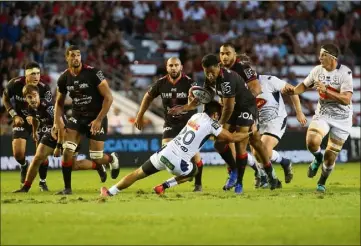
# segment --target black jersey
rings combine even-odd
[[[98,89],[99,84],[105,79],[102,71],[90,66],[83,64],[80,72],[77,76],[72,75],[68,68],[63,72],[59,78],[57,83],[59,92],[66,95],[69,91],[69,94],[72,99],[72,107],[73,117],[79,117],[96,118],[102,108],[103,101],[103,97],[100,93]]]
[[[6,86],[4,93],[6,96],[10,98],[11,102],[13,105],[14,109],[18,115],[24,118],[29,115],[28,114],[28,105],[24,96],[23,95],[22,90],[26,83],[25,81],[25,77],[21,76],[10,80]],[[39,94],[40,98],[46,100],[44,101],[51,102],[52,100],[52,94],[49,86],[40,80],[38,84],[37,85],[39,89]]]
[[[38,132],[45,133],[50,132],[53,124],[54,118],[54,107],[52,103],[42,99],[38,108],[34,109],[29,107],[28,109],[29,115],[36,118],[40,123]]]
[[[220,74],[217,79],[215,85],[216,93],[222,98],[228,98],[235,97],[234,112],[240,112],[244,109],[251,108],[256,108],[256,99],[248,88],[246,83],[239,74],[231,70],[224,68],[220,68]],[[206,80],[205,86],[209,86],[211,84]]]
[[[246,83],[250,83],[249,82],[254,80],[257,79],[257,75],[256,71],[252,68],[251,68],[249,64],[242,63],[239,59],[236,59],[235,63],[233,65],[230,69],[238,73]]]
[[[180,106],[188,104],[188,94],[189,90],[195,83],[191,78],[184,74],[182,74],[180,78],[174,83],[170,80],[169,75],[163,77],[153,84],[148,91],[149,95],[154,99],[160,95],[162,99],[163,109],[164,107],[165,122],[171,124],[177,124],[184,121],[187,122],[192,115],[198,111],[196,110],[184,112],[180,115],[174,116],[168,114],[168,110],[176,106]]]

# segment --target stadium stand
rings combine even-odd
[[[292,84],[300,83],[318,61],[317,53],[322,43],[333,42],[340,47],[342,54],[339,60],[353,70],[355,92],[353,97],[354,109],[354,124],[361,126],[360,100],[361,88],[360,84],[361,42],[361,5],[359,1],[317,2],[310,1],[294,2],[257,2],[253,1],[209,2],[174,1],[170,2],[153,1],[114,2],[0,2],[0,91],[2,95],[4,87],[9,79],[23,74],[24,64],[31,60],[39,62],[43,68],[43,75],[55,92],[57,76],[65,69],[64,50],[70,44],[81,45],[84,62],[101,68],[107,76],[113,91],[138,103],[149,85],[164,74],[164,61],[174,55],[180,58],[184,66],[184,72],[197,80],[202,80],[204,76],[199,62],[203,55],[210,52],[216,52],[222,42],[232,42],[240,52],[249,54],[258,73],[277,75]],[[318,97],[316,92],[310,91],[302,95],[302,105],[309,118],[312,114]],[[8,117],[1,104],[1,134],[9,134]],[[288,125],[294,128],[298,126],[294,113],[288,105],[289,117]],[[156,114],[161,116],[160,100],[156,100],[150,109]],[[134,116],[123,113],[124,121],[131,122]],[[122,107],[121,103],[117,103],[114,107]],[[109,117],[115,117],[112,112]],[[132,124],[126,124],[130,129]]]

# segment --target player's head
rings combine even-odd
[[[333,44],[326,44],[321,46],[319,58],[322,67],[332,69],[333,66],[336,66],[337,62],[337,59],[339,55],[339,50],[337,46]]]
[[[40,101],[39,90],[37,85],[30,84],[26,84],[23,88],[22,92],[24,97],[25,97],[26,101],[31,108],[37,108],[40,103]]]
[[[234,48],[233,44],[229,43],[224,43],[220,48],[219,56],[220,58],[221,63],[226,67],[230,68],[234,63],[237,57],[236,56],[235,46]]]
[[[26,83],[28,84],[32,84],[37,85],[40,80],[40,66],[38,63],[34,62],[28,62],[25,67],[25,71]]]
[[[170,76],[174,79],[178,78],[180,76],[182,69],[182,65],[180,59],[176,57],[172,57],[167,60],[166,68],[169,75]]]
[[[214,83],[215,83],[216,80],[220,73],[220,67],[218,59],[216,55],[212,54],[207,54],[209,55],[204,56],[202,60],[202,66],[206,77],[209,82]]]
[[[212,101],[204,105],[204,110],[203,112],[207,114],[213,119],[218,121],[221,116],[222,109],[222,105],[218,102],[214,100],[212,100]]]
[[[81,64],[81,54],[80,49],[79,47],[74,45],[70,45],[66,50],[65,57],[69,68],[78,68]]]

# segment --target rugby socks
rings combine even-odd
[[[264,163],[263,168],[266,173],[268,177],[272,177],[273,179],[277,179],[277,177],[274,169],[271,162],[269,162],[265,164]]]
[[[71,182],[72,164],[72,160],[71,160],[67,162],[61,161],[62,168],[63,178],[65,189],[71,189]]]
[[[46,182],[47,173],[48,169],[48,165],[49,165],[48,159],[47,159],[40,165],[39,170],[39,174],[40,182]]]
[[[238,171],[238,183],[241,184],[243,183],[243,179],[248,160],[248,153],[246,153],[242,155],[237,155],[236,158],[236,163]]]
[[[223,159],[228,165],[231,169],[232,170],[234,170],[236,167],[236,163],[231,150],[229,147],[229,145],[226,145],[226,146],[222,152],[218,154],[220,154],[220,155]]]
[[[322,167],[322,172],[318,182],[319,185],[325,185],[327,179],[333,170],[335,166],[335,164],[332,164],[334,165],[327,167],[324,163]]]
[[[19,160],[15,160],[20,164],[21,169],[22,168],[24,167],[27,166],[28,163],[26,162],[25,157],[24,159]]]
[[[27,191],[29,191],[31,187],[32,183],[28,181],[25,181],[23,187],[21,188]]]
[[[259,170],[257,165],[255,161],[255,158],[250,154],[248,154],[247,162],[250,167],[255,171],[255,176],[258,176],[259,174]]]
[[[196,164],[198,168],[198,171],[195,177],[195,185],[202,185],[202,179],[203,163],[201,159],[197,164]]]
[[[169,179],[162,184],[162,187],[165,189],[170,188],[177,185],[178,184],[174,177],[173,177]]]
[[[111,187],[108,191],[109,194],[113,196],[119,193],[120,191],[117,187],[116,185],[115,185]]]
[[[320,146],[319,149],[315,152],[311,153],[314,155],[317,162],[318,164],[319,162],[319,166],[323,161],[323,155],[321,151],[321,150]],[[318,169],[318,166],[317,167]]]
[[[272,153],[271,162],[281,163],[283,158],[282,158],[278,152],[274,150],[272,150]]]

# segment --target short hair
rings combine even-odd
[[[336,45],[332,44],[325,44],[321,46],[321,49],[323,49],[327,51],[327,53],[328,53],[333,56],[337,58],[338,58],[338,57],[340,53],[339,49]]]
[[[80,51],[80,48],[78,46],[74,45],[70,45],[66,50],[65,55],[67,57],[71,51],[78,50]]]
[[[22,92],[23,94],[23,96],[25,96],[35,91],[35,92],[39,93],[39,89],[38,86],[30,84],[26,84],[23,88]]]
[[[212,66],[218,65],[219,63],[218,58],[219,57],[213,54],[209,54],[207,55],[202,58],[202,62],[201,62],[203,67],[208,68]]]
[[[235,50],[236,50],[235,46],[231,43],[227,42],[225,43],[224,43],[219,47],[223,47],[221,46],[225,47],[229,47],[234,49]]]
[[[33,61],[28,63],[25,65],[25,70],[29,69],[38,68],[40,69],[40,65],[36,62]]]
[[[206,104],[205,104],[204,108],[204,112],[209,115],[211,115],[217,112],[220,116],[221,115],[222,109],[222,105],[218,102],[214,100],[212,100],[212,101]]]

